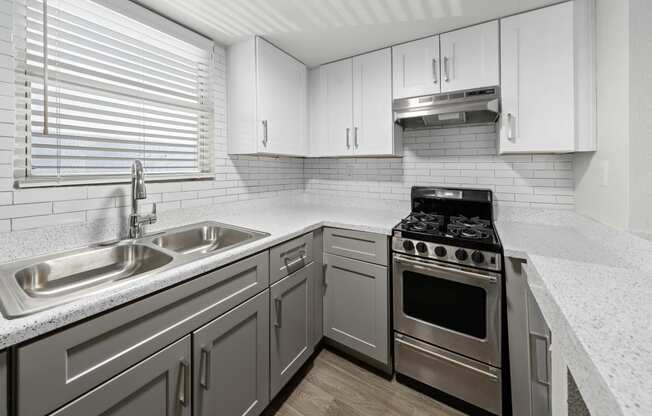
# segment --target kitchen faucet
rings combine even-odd
[[[149,214],[138,214],[138,200],[143,200],[147,198],[145,176],[142,162],[139,160],[135,160],[132,165],[131,188],[131,213],[129,216],[129,238],[131,239],[143,237],[143,226],[147,224],[154,224],[157,220],[156,207],[156,203],[153,203],[153,211]]]

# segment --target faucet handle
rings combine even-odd
[[[153,202],[153,208],[151,214],[155,216],[156,216],[157,212],[157,206],[156,202]]]

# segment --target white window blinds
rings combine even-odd
[[[186,41],[197,35],[188,31],[186,39],[176,35],[184,29],[172,22],[168,31],[161,27],[165,20],[142,8],[119,0],[16,0],[15,34],[17,118],[17,135],[15,173],[19,184],[51,182],[60,183],[124,180],[134,159],[141,159],[148,174],[163,179],[210,176],[213,166],[212,44],[204,38],[197,42]],[[136,10],[140,18],[136,20],[125,12]],[[106,7],[100,3],[122,5],[118,7]],[[155,21],[158,25],[143,24]]]

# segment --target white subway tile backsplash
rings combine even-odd
[[[353,197],[365,194],[378,198],[392,200],[398,199],[407,201],[410,197],[410,188],[414,185],[480,187],[492,189],[499,204],[514,206],[541,206],[557,209],[574,209],[572,158],[568,155],[498,155],[495,127],[490,125],[467,127],[413,131],[404,134],[404,157],[400,159],[391,158],[329,159],[306,159],[304,163],[305,191]]]
[[[46,203],[21,204],[15,205],[10,205],[0,206],[0,219],[5,219],[21,217],[27,217],[41,215],[52,214],[52,205],[51,201]]]

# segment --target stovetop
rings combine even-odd
[[[402,237],[417,240],[450,245],[454,245],[471,249],[500,251],[500,242],[495,232],[491,221],[475,217],[467,217],[463,215],[451,216],[446,216],[439,214],[417,212],[411,214],[404,219],[394,228],[394,232],[400,232]]]
[[[497,253],[501,253],[501,245],[493,225],[493,215],[492,194],[491,190],[424,187],[413,187],[411,192],[412,200],[412,212],[394,228],[394,235],[407,239],[456,246],[476,250],[489,250]]]

